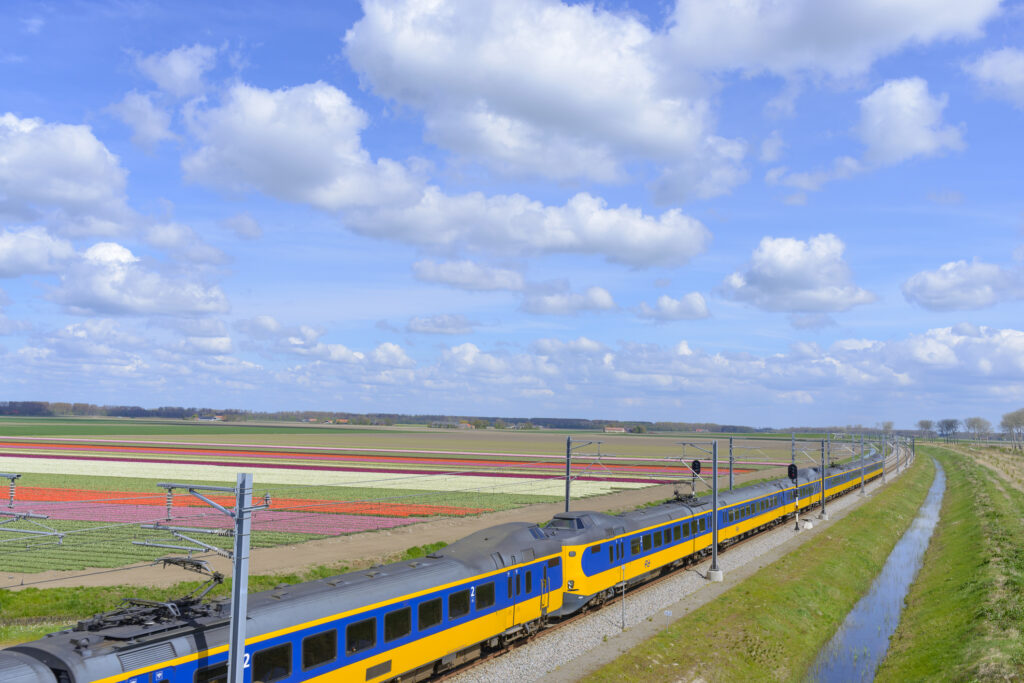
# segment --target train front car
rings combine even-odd
[[[9,650],[0,650],[0,681],[7,683],[59,683],[55,673],[41,661],[29,655]]]

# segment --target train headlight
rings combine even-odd
[[[574,591],[574,582],[573,580],[569,580],[568,583],[568,590],[572,591],[573,589]]]

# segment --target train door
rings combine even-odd
[[[550,598],[549,594],[550,588],[547,563],[546,561],[542,566],[543,567],[542,576],[540,587],[540,613],[542,618],[546,616],[548,610]]]
[[[507,573],[507,592],[511,607],[511,620],[508,625],[509,627],[514,626],[517,622],[516,606],[518,601],[516,591],[516,585],[518,577],[518,569],[514,569]]]

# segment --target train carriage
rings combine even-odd
[[[601,603],[614,594],[709,553],[712,540],[711,504],[707,498],[689,497],[618,515],[589,512],[560,513],[544,526],[524,522],[503,524],[479,531],[426,558],[382,566],[250,595],[246,628],[245,677],[246,683],[292,683],[300,681],[420,681],[532,634],[544,626]],[[225,600],[204,602],[194,597],[163,603],[137,601],[41,639],[0,650],[0,681],[7,683],[219,683],[226,681],[230,603]],[[723,547],[820,503],[822,478],[818,468],[800,470],[797,481],[775,480],[719,494],[719,544]],[[881,457],[874,456],[864,463],[828,468],[824,481],[827,498],[841,494],[882,473]]]

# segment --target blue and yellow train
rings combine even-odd
[[[292,683],[300,681],[422,681],[520,639],[581,610],[598,606],[624,587],[632,587],[709,554],[712,540],[711,501],[690,497],[614,516],[593,512],[558,513],[548,524],[508,523],[479,531],[422,560],[391,564],[255,594],[249,597],[245,666],[247,683]],[[226,682],[230,605],[228,600],[205,602],[193,597],[165,603],[131,601],[126,607],[79,622],[76,627],[0,651],[0,681],[11,683],[218,683]],[[720,548],[779,523],[821,501],[822,471],[810,468],[799,470],[797,480],[774,480],[720,494],[719,519]],[[826,497],[838,496],[882,474],[882,458],[874,456],[850,465],[829,467],[824,475]]]

